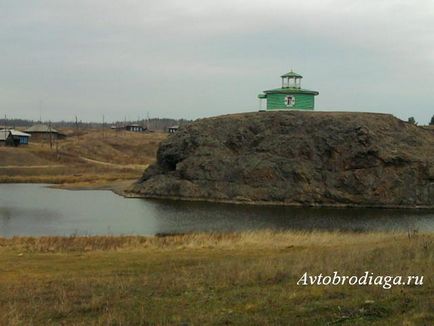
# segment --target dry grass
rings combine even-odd
[[[373,234],[314,232],[310,233],[261,231],[255,232],[220,234],[191,234],[157,237],[56,237],[0,239],[0,324],[17,325],[90,325],[206,325],[264,325],[277,324],[316,325],[335,324],[358,325],[429,325],[433,323],[433,234]],[[318,286],[300,287],[295,284],[304,272],[328,274],[337,271],[344,275],[361,275],[365,270],[380,275],[424,275],[426,281],[423,287],[396,287],[386,291],[380,287]]]
[[[69,154],[75,157],[85,157],[93,160],[118,164],[148,164],[154,161],[156,151],[160,142],[166,138],[168,134],[162,133],[142,133],[126,132],[106,131],[103,136],[102,131],[91,131],[77,138],[71,137],[60,146],[60,150]]]
[[[369,233],[329,232],[314,231],[310,232],[300,231],[285,231],[264,230],[260,231],[247,231],[239,233],[209,233],[163,234],[149,237],[143,236],[83,236],[57,237],[53,236],[43,237],[22,237],[0,238],[0,247],[13,248],[17,250],[44,252],[96,251],[126,250],[157,249],[208,249],[212,248],[240,250],[249,249],[283,249],[295,247],[343,247],[347,249],[352,246],[365,245],[374,245],[405,241],[409,238],[420,237],[432,238],[429,234],[414,234],[373,232]]]
[[[60,140],[52,147],[46,142],[32,142],[27,146],[22,146],[17,148],[5,147],[0,147],[0,183],[48,183],[63,184],[79,183],[98,184],[110,182],[116,180],[127,180],[139,178],[145,168],[155,160],[155,154],[159,144],[167,135],[163,133],[139,133],[107,131],[103,134],[101,130],[90,130],[82,133],[79,137],[70,136],[64,140]]]

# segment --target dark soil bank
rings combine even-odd
[[[156,164],[152,165],[130,191],[140,196],[172,198],[314,206],[422,207],[434,207],[434,130],[414,126],[387,114],[328,112],[262,112],[228,115],[198,120],[182,128],[162,143],[158,151]]]

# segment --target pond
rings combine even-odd
[[[124,198],[109,191],[95,190],[65,190],[53,189],[41,184],[0,184],[0,237],[58,235],[62,236],[77,235],[154,235],[160,233],[179,233],[197,231],[234,231],[263,229],[294,230],[331,230],[374,231],[407,231],[434,232],[434,211],[420,210],[352,209],[308,208],[297,208],[225,204],[164,200],[130,199]]]

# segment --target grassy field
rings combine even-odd
[[[118,180],[135,180],[139,178],[147,166],[155,160],[155,154],[159,144],[167,135],[163,133],[146,133],[118,132],[107,130],[103,134],[102,130],[88,130],[82,132],[79,137],[71,136],[50,146],[49,142],[39,142],[31,141],[29,145],[17,147],[0,147],[0,183],[13,183],[17,182],[44,183],[86,185],[100,185]]]
[[[61,237],[0,239],[0,325],[261,325],[432,325],[434,321],[434,287],[432,281],[434,266],[433,234],[336,233],[318,232],[307,233],[262,231],[247,233],[221,234],[192,234],[162,237]],[[379,286],[296,286],[303,273],[329,275],[337,270],[341,275],[362,275],[366,270],[378,275],[424,275],[424,286],[396,286],[386,290]]]

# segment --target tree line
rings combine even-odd
[[[414,117],[410,117],[409,119],[408,117],[408,122],[415,125],[419,125],[418,124],[415,119]],[[429,123],[430,126],[434,126],[434,115],[433,115]]]
[[[138,124],[150,130],[154,130],[158,131],[165,130],[170,127],[176,125],[183,125],[192,121],[191,120],[181,119],[159,118],[154,118],[138,120],[127,120],[111,122],[84,122],[80,120],[74,121],[38,121],[27,119],[4,119],[0,119],[0,127],[5,127],[13,128],[20,127],[25,128],[30,127],[36,124],[50,124],[54,128],[76,128],[77,124],[81,129],[88,129],[109,128],[112,126],[123,126],[131,124]]]

